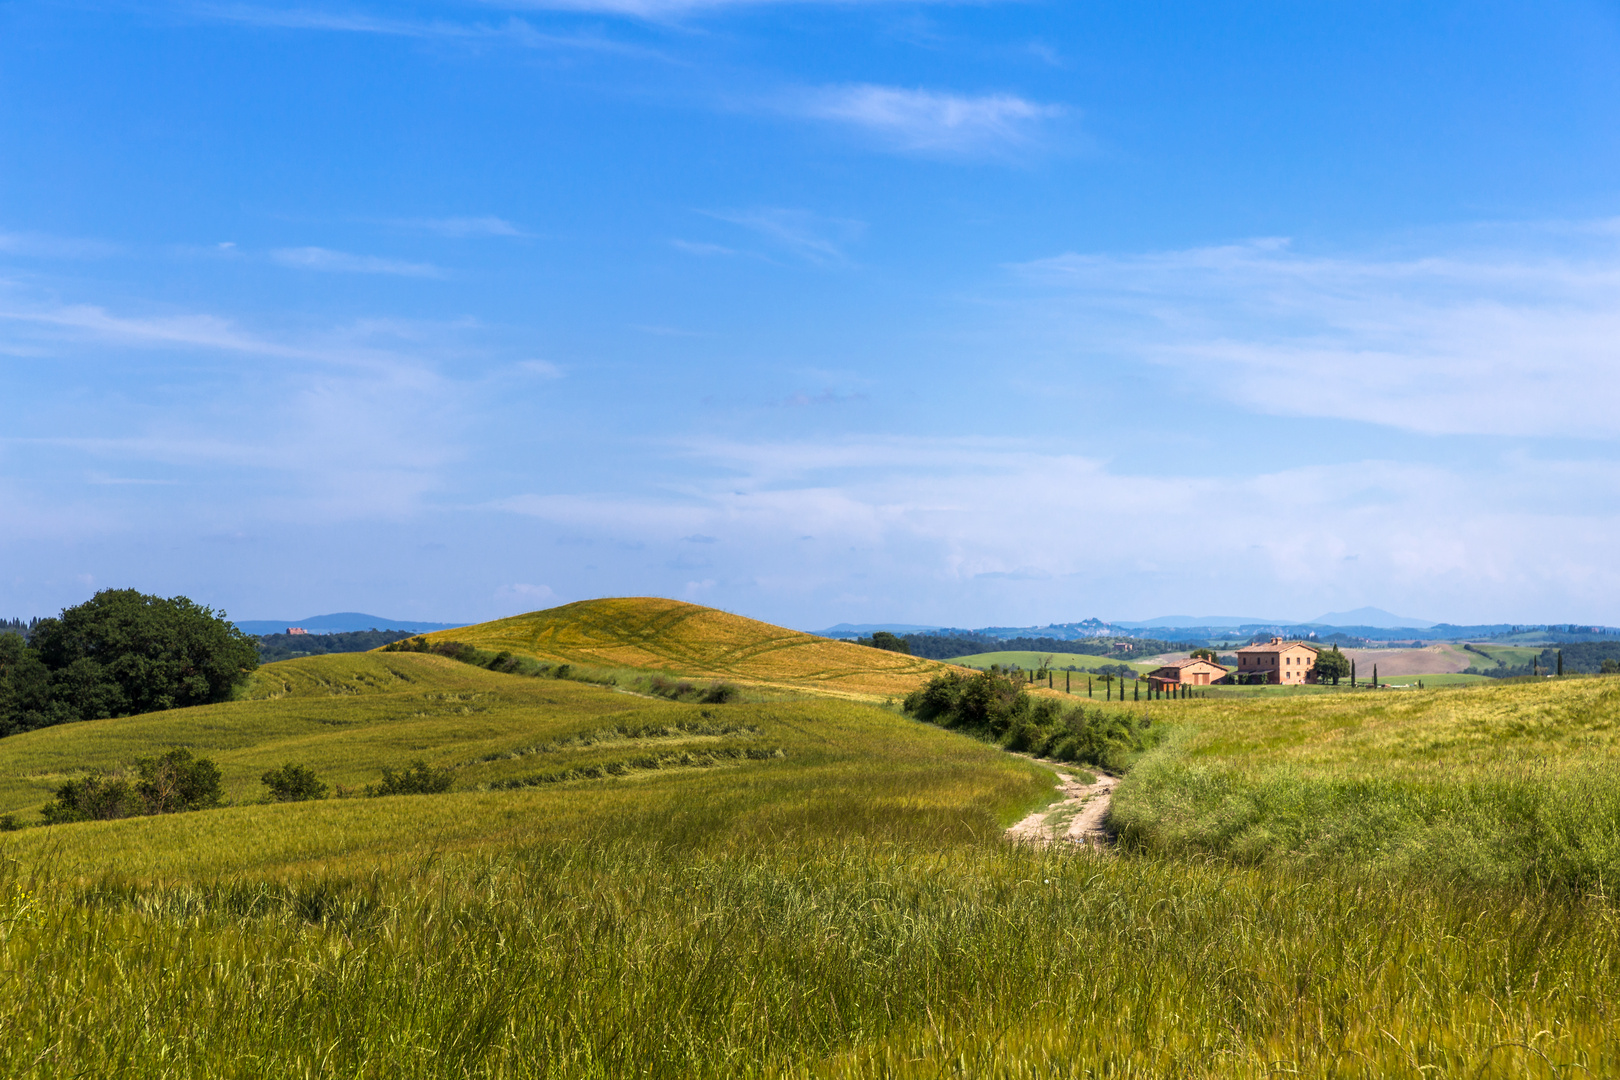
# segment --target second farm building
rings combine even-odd
[[[1241,647],[1237,651],[1238,664],[1234,669],[1203,658],[1193,658],[1164,665],[1148,673],[1147,678],[1158,691],[1174,692],[1184,686],[1205,686],[1222,682],[1254,684],[1298,685],[1316,681],[1315,670],[1318,648],[1302,642],[1273,637],[1268,642]]]

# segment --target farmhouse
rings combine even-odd
[[[1229,669],[1224,666],[1202,658],[1192,658],[1176,661],[1155,669],[1146,676],[1154,688],[1172,693],[1184,685],[1206,686],[1219,681],[1227,676]]]
[[[1315,681],[1315,664],[1319,649],[1298,641],[1285,641],[1279,637],[1272,637],[1268,643],[1248,645],[1237,650],[1239,663],[1234,675],[1236,681],[1276,684],[1302,684]]]

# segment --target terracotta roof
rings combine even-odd
[[[1224,665],[1202,658],[1186,658],[1161,665],[1161,668],[1174,668],[1181,669],[1200,664],[1207,664],[1223,671],[1228,670]]]
[[[1254,644],[1242,647],[1236,650],[1239,653],[1278,652],[1297,647],[1307,649],[1313,652],[1320,653],[1320,648],[1301,641],[1291,640],[1292,641],[1273,642]]]

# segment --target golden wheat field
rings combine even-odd
[[[813,690],[821,694],[872,699],[903,696],[948,666],[941,663],[810,635],[690,603],[658,598],[617,598],[581,602],[468,627],[424,635],[430,641],[459,641],[476,647],[556,662],[657,671],[688,678],[725,679],[756,686]]]

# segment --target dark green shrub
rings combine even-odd
[[[723,704],[735,702],[741,698],[741,690],[733,684],[721,681],[715,681],[709,686],[700,699],[703,704]]]
[[[404,769],[397,771],[384,767],[382,782],[378,785],[368,785],[364,792],[369,796],[383,796],[407,794],[434,794],[448,791],[452,782],[452,770],[448,768],[434,768],[427,766],[424,761],[417,759]]]
[[[220,769],[210,759],[194,757],[186,748],[176,748],[160,756],[138,759],[136,764],[141,777],[135,788],[147,814],[160,814],[212,808],[221,805],[223,798]]]
[[[54,791],[55,800],[41,809],[41,817],[47,825],[93,820],[110,820],[143,814],[143,807],[129,779],[125,776],[109,773],[97,773],[64,783]]]
[[[90,820],[108,820],[133,816],[193,811],[222,805],[221,773],[210,759],[194,757],[186,748],[176,748],[162,755],[137,759],[135,778],[122,771],[93,773],[56,788],[54,801],[40,811],[47,825]]]
[[[270,770],[262,775],[261,781],[269,790],[270,801],[280,802],[313,800],[326,798],[328,786],[319,780],[312,769],[291,762],[276,770]]]
[[[906,697],[905,709],[919,719],[968,732],[1000,743],[1009,750],[1055,757],[1063,761],[1094,765],[1116,772],[1124,771],[1143,751],[1157,742],[1160,732],[1145,718],[1133,719],[1127,712],[1074,706],[1066,711],[1062,701],[1051,697],[1034,698],[1024,691],[1019,680],[995,669],[970,676],[948,671]]]
[[[15,814],[8,814],[0,815],[0,832],[7,832],[18,831],[24,827],[16,820]]]

